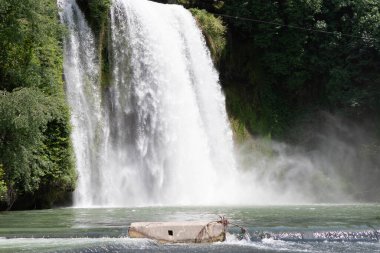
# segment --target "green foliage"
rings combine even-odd
[[[22,195],[32,196],[29,201],[32,205],[34,201],[42,201],[46,192],[53,193],[72,191],[75,185],[75,175],[71,144],[69,138],[70,132],[68,107],[64,98],[63,81],[63,63],[62,36],[64,30],[59,21],[56,1],[46,0],[26,0],[22,1],[10,0],[2,0],[0,6],[0,116],[0,163],[3,173],[0,177],[0,196],[4,193],[3,182],[6,186],[6,198],[8,209]],[[5,199],[0,199],[0,203]]]
[[[219,10],[223,7],[224,3],[224,1],[218,0],[157,0],[155,1],[160,2],[172,4],[177,4],[182,5],[187,8],[192,8],[205,9],[205,10],[213,12]]]
[[[347,1],[348,0],[330,1],[313,0],[305,1],[296,0],[284,1],[236,0],[234,1],[225,1],[224,8],[225,13],[232,16],[244,17],[265,22],[226,18],[230,32],[226,55],[223,59],[221,70],[223,85],[229,89],[233,88],[238,97],[235,101],[246,101],[255,116],[255,123],[246,123],[247,129],[254,133],[263,133],[257,129],[262,128],[277,137],[282,136],[294,123],[296,119],[313,110],[345,111],[348,115],[378,114],[380,102],[380,48],[380,2],[373,0]],[[320,30],[330,32],[330,34],[317,32],[311,30]],[[234,114],[231,116],[240,118],[243,116]],[[241,122],[248,122],[243,118]]]
[[[110,0],[77,0],[77,2],[83,11],[84,11],[85,15],[93,29],[95,33],[95,34],[99,36],[102,31],[105,27],[107,23],[110,8],[111,2]]]
[[[205,35],[206,41],[213,57],[214,61],[217,62],[220,58],[225,48],[226,44],[226,36],[225,38],[226,31],[226,27],[223,23],[221,19],[211,14],[204,10],[194,9],[190,9],[191,13],[193,14],[197,21],[204,35]]]
[[[0,6],[0,89],[5,89],[11,92],[14,88],[21,87],[37,87],[51,93],[56,93],[62,83],[62,52],[61,39],[63,30],[57,18],[57,8],[54,1],[44,0],[25,0],[21,1],[13,0],[1,0]]]
[[[37,153],[36,152],[35,161],[38,166],[36,169],[43,171],[39,188],[35,196],[37,201],[41,203],[41,207],[51,207],[55,201],[61,201],[63,195],[68,192],[72,192],[75,188],[76,182],[76,172],[74,168],[74,160],[72,147],[70,137],[69,114],[68,108],[65,104],[63,99],[55,101],[55,107],[57,107],[57,114],[54,114],[52,119],[48,122],[46,130],[44,133],[45,138]]]
[[[250,105],[248,100],[241,99],[236,90],[232,88],[226,88],[225,91],[228,113],[230,117],[231,126],[234,134],[235,141],[242,142],[249,137],[249,133],[246,128],[253,127],[258,127],[256,123],[257,116]],[[262,131],[256,128],[255,131]]]
[[[111,2],[110,0],[77,0],[78,4],[84,13],[86,18],[91,26],[94,33],[97,38],[97,43],[99,55],[98,54],[100,65],[100,77],[101,85],[103,89],[107,88],[110,82],[109,78],[110,78],[108,57],[109,53],[108,51],[109,47],[108,43],[109,39],[108,36],[109,34],[107,30],[109,14]]]
[[[5,180],[4,175],[4,169],[1,163],[0,166],[0,202],[2,201],[6,201],[6,199],[7,189]]]
[[[104,19],[108,12],[109,12],[109,8],[111,3],[110,0],[89,0],[89,8],[92,13],[93,18],[96,19]]]
[[[44,138],[43,133],[46,129],[47,124],[52,118],[51,108],[53,104],[51,100],[38,90],[28,88],[24,88],[11,93],[3,92],[0,98],[0,113],[2,117],[0,120],[0,160],[5,169],[5,178],[10,188],[14,188],[18,189],[22,192],[31,192],[37,190],[43,173],[39,168],[35,162],[35,154],[38,149],[43,143]]]
[[[68,191],[73,190],[75,183],[76,176],[72,166],[73,162],[69,134],[68,120],[67,119],[68,113],[63,104],[54,97],[47,96],[42,92],[38,90],[29,88],[23,88],[10,93],[2,92],[0,99],[0,112],[3,116],[0,120],[0,161],[4,168],[5,176],[4,178],[8,185],[8,188],[18,195],[28,193],[34,193],[43,187],[48,189],[51,192]],[[15,200],[9,195],[6,201],[10,204]]]

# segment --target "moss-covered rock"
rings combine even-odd
[[[100,35],[102,28],[106,25],[108,17],[111,4],[111,0],[76,0],[78,4],[82,10],[85,14],[86,17],[92,28],[93,28],[96,35]]]
[[[93,31],[95,36],[97,39],[98,55],[100,70],[100,76],[101,86],[105,89],[109,84],[109,76],[110,74],[108,57],[109,53],[108,52],[109,44],[108,46],[109,36],[109,16],[111,4],[111,0],[76,0],[78,4],[83,12]]]
[[[222,18],[216,17],[212,14],[204,10],[194,8],[190,10],[191,12],[196,19],[198,24],[204,35],[208,46],[210,50],[213,59],[216,64],[218,63],[225,49],[226,43],[226,27],[223,23]]]

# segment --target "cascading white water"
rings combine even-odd
[[[160,4],[143,0],[113,0],[110,16],[109,43],[110,83],[101,88],[99,62],[95,38],[75,0],[58,0],[62,22],[69,28],[64,42],[65,50],[64,69],[67,97],[71,108],[72,136],[76,157],[78,176],[78,185],[75,194],[75,205],[79,207],[106,206],[179,205],[196,205],[294,203],[312,202],[316,199],[340,201],[350,200],[344,190],[344,180],[334,174],[334,164],[326,162],[325,155],[321,157],[298,152],[293,152],[275,143],[256,148],[259,142],[255,140],[253,145],[249,142],[238,151],[239,171],[235,162],[231,132],[224,107],[225,102],[218,80],[218,75],[214,68],[203,37],[190,13],[180,6]]]
[[[66,87],[66,92],[71,109],[72,137],[76,159],[76,164],[79,178],[75,197],[75,201],[83,205],[90,205],[95,203],[99,203],[97,198],[91,194],[99,190],[98,186],[102,184],[101,179],[97,174],[101,169],[102,161],[104,150],[104,111],[101,105],[101,92],[99,82],[99,68],[94,35],[88,25],[81,11],[74,0],[59,0],[58,4],[61,10],[60,15],[62,23],[65,24],[69,31],[64,43],[64,72]]]
[[[204,40],[191,14],[182,7],[174,5],[165,5],[143,0],[114,0],[111,7],[110,32],[110,59],[111,80],[109,86],[102,91],[99,80],[99,69],[94,38],[83,16],[74,0],[60,0],[62,21],[70,30],[65,42],[65,57],[64,68],[68,99],[72,109],[73,139],[79,176],[75,199],[76,206],[111,206],[201,204],[218,204],[231,201],[224,195],[231,187],[236,169],[233,153],[232,133],[230,129],[225,109],[225,102],[218,80],[218,75],[214,67]]]

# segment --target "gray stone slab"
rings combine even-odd
[[[129,237],[134,238],[147,238],[156,240],[163,243],[206,243],[220,241],[225,241],[225,227],[222,223],[214,221],[215,222],[203,221],[184,221],[182,222],[137,222],[130,225],[128,232]]]

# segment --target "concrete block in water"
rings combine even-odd
[[[140,222],[132,223],[128,231],[129,238],[147,238],[156,240],[162,243],[205,243],[221,241],[225,241],[226,227],[221,222],[195,221],[186,221],[182,222]]]

